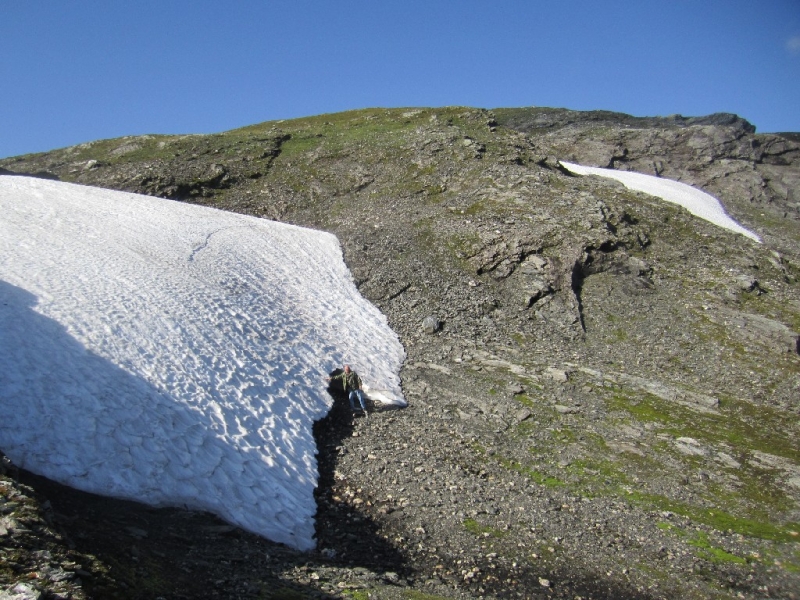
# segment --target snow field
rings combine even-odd
[[[312,427],[332,406],[325,379],[332,368],[348,363],[383,394],[379,401],[405,406],[398,375],[405,352],[381,313],[357,292],[334,235],[178,202],[32,178],[0,176],[0,389],[0,448],[20,466],[81,490],[158,505],[181,506],[207,510],[250,531],[302,550],[314,548],[314,491],[318,476]]]

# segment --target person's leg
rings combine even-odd
[[[350,404],[351,410],[355,411],[356,410],[354,398],[356,394],[356,390],[349,392],[348,397],[349,402]]]
[[[360,404],[363,412],[366,413],[366,404],[364,395],[362,390],[356,390],[356,394]]]

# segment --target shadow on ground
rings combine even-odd
[[[327,417],[315,423],[314,432],[318,450],[319,483],[315,493],[317,504],[317,529],[318,551],[324,555],[333,555],[346,565],[364,567],[376,572],[389,572],[395,574],[405,574],[404,560],[399,551],[380,535],[379,526],[354,504],[336,494],[336,487],[343,487],[346,483],[336,469],[340,454],[343,450],[342,440],[353,435],[354,419],[371,418],[352,411],[346,394],[332,386],[328,390],[334,400],[334,405]],[[341,374],[341,369],[331,372],[331,377]],[[377,410],[368,402],[368,413]]]
[[[379,535],[377,525],[345,501],[334,499],[331,487],[335,479],[337,457],[343,437],[352,435],[354,417],[345,399],[337,396],[332,411],[315,425],[319,456],[320,479],[317,491],[317,550],[309,553],[298,552],[228,524],[211,514],[177,508],[156,508],[135,502],[104,497],[70,488],[24,470],[19,473],[19,480],[34,489],[46,511],[48,521],[83,562],[78,569],[88,597],[132,600],[222,598],[272,598],[339,597],[346,589],[363,587],[365,580],[390,585],[406,572],[401,555]]]

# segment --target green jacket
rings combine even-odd
[[[345,392],[348,392],[361,389],[362,385],[361,379],[357,373],[351,370],[349,374],[343,371],[342,373],[331,378],[331,381],[341,379],[343,383],[343,388]]]

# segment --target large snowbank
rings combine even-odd
[[[332,407],[324,379],[332,368],[347,362],[382,393],[381,400],[404,406],[398,375],[405,352],[379,311],[357,292],[334,235],[178,202],[31,178],[0,175],[0,448],[21,467],[82,490],[159,505],[184,506],[211,511],[246,529],[302,550],[314,547],[314,491],[318,476],[312,425]]]
[[[559,161],[567,170],[580,175],[597,175],[614,179],[621,182],[627,187],[634,190],[644,192],[685,208],[691,213],[715,225],[746,236],[758,242],[761,241],[758,235],[745,228],[728,216],[720,202],[709,194],[684,183],[650,175],[634,172],[583,166],[563,161]]]

